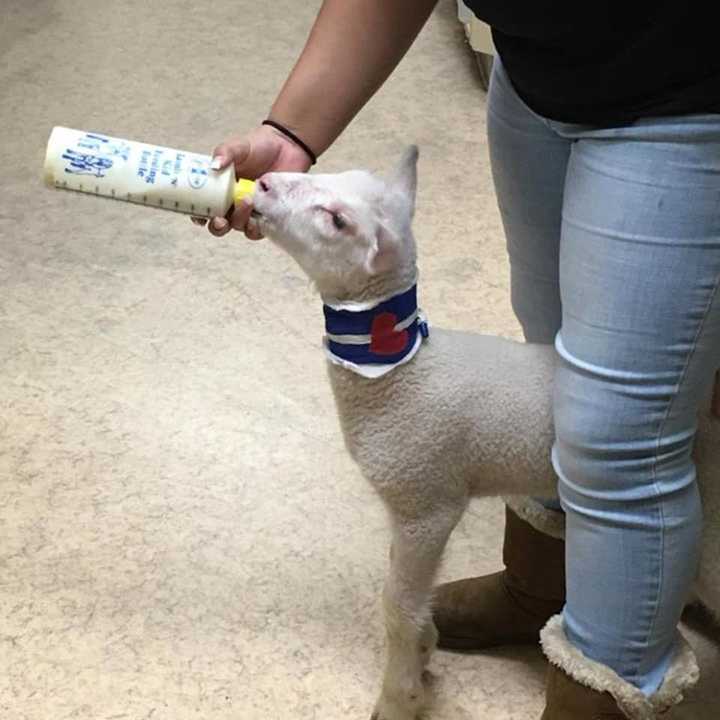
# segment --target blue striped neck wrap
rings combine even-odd
[[[346,302],[326,302],[323,307],[326,328],[325,345],[329,360],[367,378],[376,378],[386,374],[399,365],[406,363],[414,357],[423,341],[429,334],[427,321],[417,305],[417,285],[415,281],[410,287],[397,294],[368,303]]]

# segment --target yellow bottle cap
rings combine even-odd
[[[255,181],[244,179],[239,179],[235,185],[233,196],[234,204],[237,205],[244,199],[252,195],[255,189]]]

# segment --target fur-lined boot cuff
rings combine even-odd
[[[562,615],[556,615],[549,620],[541,632],[541,645],[548,660],[577,682],[596,691],[610,693],[623,713],[631,720],[655,720],[659,713],[682,701],[684,692],[696,684],[699,677],[699,670],[694,653],[683,637],[662,684],[656,693],[648,697],[637,688],[623,679],[608,666],[589,659],[568,641],[564,631]]]
[[[540,532],[561,540],[565,540],[565,513],[558,511],[552,510],[545,507],[536,500],[527,496],[512,495],[501,497],[506,505],[518,516]]]

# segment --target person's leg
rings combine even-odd
[[[509,259],[512,307],[520,323],[527,342],[552,344],[561,325],[561,306],[559,282],[559,253],[562,207],[566,176],[572,141],[559,136],[551,127],[549,122],[532,112],[516,94],[500,60],[495,60],[488,99],[487,121],[489,149],[494,186],[504,228]]]
[[[551,344],[559,327],[561,318],[558,273],[558,258],[563,190],[571,142],[558,136],[543,119],[531,112],[516,95],[500,63],[495,62],[488,99],[488,135],[494,183],[506,234],[511,270],[512,303],[528,342]],[[489,575],[466,579],[443,585],[436,589],[434,618],[439,632],[438,648],[474,650],[507,643],[538,643],[540,630],[550,616],[560,611],[565,598],[564,544],[557,536],[563,522],[557,498],[533,502],[528,499],[508,498],[503,554],[505,570]]]
[[[527,343],[552,344],[561,324],[561,304],[559,280],[559,255],[562,209],[568,163],[573,141],[558,134],[549,122],[528,108],[514,90],[499,58],[495,60],[488,99],[488,138],[493,181],[503,224],[510,267],[511,303]],[[534,502],[516,498],[507,498],[510,507],[547,533],[554,527],[562,527],[562,520],[542,513],[542,507],[560,513],[561,507],[557,498],[533,498]],[[539,503],[541,522],[537,523],[533,516],[539,514],[531,506]]]
[[[677,649],[677,624],[696,569],[702,520],[691,453],[698,406],[709,393],[720,356],[720,120],[719,116],[645,120],[625,128],[591,131],[555,126],[575,141],[569,165],[563,207],[560,271],[563,318],[556,345],[560,357],[554,396],[556,439],[553,455],[566,522],[567,601],[562,617],[566,638],[587,657],[609,667],[648,696],[658,689]]]

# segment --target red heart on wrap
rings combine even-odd
[[[386,312],[378,315],[373,319],[371,330],[371,337],[370,352],[380,355],[393,355],[402,352],[405,348],[408,342],[409,334],[407,330],[398,331],[394,330],[397,323],[397,316],[392,313]]]

